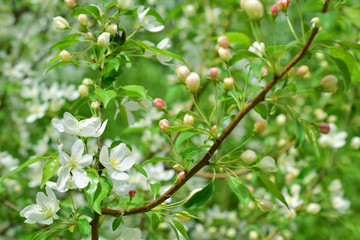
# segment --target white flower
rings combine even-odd
[[[351,145],[350,143],[351,148],[355,150],[359,150],[360,148],[360,137],[356,136],[357,137],[353,137],[351,140]]]
[[[154,53],[161,64],[166,65],[168,64],[166,63],[170,61],[174,58],[168,56],[162,55],[158,53],[155,53],[149,50],[145,50],[144,55],[154,55]],[[164,49],[164,50],[170,47],[170,40],[169,38],[165,38],[156,45],[157,48],[160,49]],[[147,41],[142,41],[149,46],[155,46],[154,43]]]
[[[31,103],[27,104],[28,109],[30,112],[30,114],[25,119],[27,123],[31,123],[35,121],[36,119],[40,119],[45,116],[46,111],[48,108],[48,103],[44,103],[40,104],[38,100],[35,100]]]
[[[341,213],[345,213],[349,208],[351,204],[349,200],[346,199],[339,195],[335,196],[332,196],[331,201],[332,204],[335,209]]]
[[[336,133],[337,128],[335,127],[337,126],[331,123],[330,124],[330,132],[327,134],[322,135],[319,139],[319,144],[324,147],[328,146],[334,149],[340,148],[344,146],[346,143],[345,138],[346,140],[347,134],[345,131],[342,131],[338,133]]]
[[[104,32],[100,34],[97,40],[98,45],[101,47],[107,47],[109,45],[110,39],[110,33],[108,32]]]
[[[57,118],[52,119],[52,123],[55,128],[60,132],[66,132],[66,133],[84,137],[99,137],[104,131],[107,123],[107,119],[102,125],[101,123],[101,119],[97,117],[98,118],[91,118],[79,121],[73,116],[70,113],[66,112],[64,114],[64,119],[55,119]]]
[[[90,165],[92,161],[92,156],[89,154],[83,155],[84,150],[84,146],[83,141],[79,139],[73,144],[71,152],[71,156],[70,156],[62,150],[62,144],[58,147],[60,158],[60,163],[61,165],[58,171],[58,180],[56,186],[50,182],[47,185],[53,188],[55,188],[59,191],[67,191],[68,188],[72,189],[77,188],[81,189],[86,187],[90,180],[84,168]]]
[[[124,9],[129,8],[130,4],[131,6],[132,0],[118,0],[117,3],[118,8],[120,9]]]
[[[317,214],[321,209],[321,208],[320,204],[316,203],[311,203],[307,206],[306,210],[308,213],[313,214]]]
[[[261,170],[265,172],[276,172],[277,170],[275,163],[275,161],[272,157],[268,156],[264,156],[260,161],[258,165]]]
[[[158,22],[154,16],[147,16],[145,15],[149,12],[150,8],[148,8],[145,10],[144,11],[144,6],[139,6],[137,10],[137,12],[138,18],[142,27],[151,32],[158,32],[164,29],[164,25],[162,25]]]
[[[69,24],[68,24],[67,20],[59,16],[58,16],[54,18],[53,19],[53,25],[54,25],[56,29],[61,30],[63,30],[69,28]]]
[[[254,42],[252,46],[249,47],[248,51],[249,51],[259,56],[259,57],[263,57],[263,56],[265,52],[265,47],[264,43],[260,43],[256,41],[257,42]]]
[[[26,207],[20,212],[20,216],[24,217],[26,218],[25,223],[33,224],[37,222],[41,224],[44,224],[49,225],[53,223],[53,219],[58,219],[56,212],[60,209],[59,204],[55,195],[51,189],[52,188],[46,187],[46,190],[47,196],[42,192],[37,193],[36,200],[37,204],[33,204]]]
[[[107,147],[103,147],[101,150],[100,155],[100,161],[103,166],[107,169],[108,173],[112,179],[119,180],[126,180],[129,178],[128,174],[127,174],[123,172],[131,168],[135,163],[135,158],[132,156],[125,157],[129,152],[129,151],[124,143],[122,143],[110,150],[110,155],[109,157],[109,152]]]
[[[132,111],[138,111],[140,108],[140,106],[138,102],[130,100],[129,99],[128,97],[124,97],[121,103],[125,109],[128,122],[128,123],[131,127],[134,123],[134,114],[133,116]],[[115,115],[116,116],[119,112],[117,111]]]

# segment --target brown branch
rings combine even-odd
[[[205,166],[209,165],[211,157],[225,139],[232,131],[243,118],[247,115],[249,111],[253,109],[256,105],[265,100],[266,95],[275,85],[296,63],[300,61],[307,51],[319,30],[318,28],[314,28],[310,35],[308,40],[298,54],[282,69],[279,74],[274,76],[272,81],[269,82],[256,98],[253,99],[243,110],[239,112],[230,124],[212,146],[200,162],[193,167],[190,171],[185,174],[182,178],[160,197],[149,203],[140,207],[124,210],[117,210],[105,208],[102,208],[102,213],[106,215],[118,216],[123,215],[130,215],[147,212],[159,205],[172,196],[176,192],[192,177],[201,169]],[[330,0],[327,0],[324,5],[322,12],[326,12],[326,10]]]

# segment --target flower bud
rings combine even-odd
[[[136,195],[136,190],[130,190],[129,193],[129,197],[132,198]]]
[[[78,17],[78,22],[82,25],[86,26],[88,22],[88,20],[87,15],[83,14],[80,14]]]
[[[321,209],[321,208],[320,204],[316,203],[311,203],[307,206],[306,210],[308,213],[313,214],[317,214]]]
[[[112,35],[116,35],[117,33],[117,25],[116,24],[112,24],[108,26],[106,30],[108,32]]]
[[[177,175],[177,178],[180,179],[185,175],[185,172],[183,171],[181,172]]]
[[[282,10],[284,12],[286,12],[289,5],[289,0],[281,0],[277,3],[281,11]]]
[[[262,76],[266,76],[269,72],[267,68],[263,67],[261,68]]]
[[[277,4],[273,4],[273,6],[271,8],[271,14],[273,18],[276,18],[278,16],[279,8],[278,10],[278,5]]]
[[[165,105],[164,101],[160,98],[155,98],[152,103],[153,103],[154,107],[158,109],[157,110],[161,111],[165,109]]]
[[[94,41],[96,40],[92,33],[93,32],[87,32],[86,34],[86,38]]]
[[[297,71],[297,76],[302,77],[306,75],[309,71],[309,67],[307,65],[303,65],[299,67]]]
[[[117,3],[118,8],[120,9],[124,9],[128,8],[131,4],[132,0],[118,0]]]
[[[230,58],[230,53],[228,49],[226,48],[220,47],[218,51],[218,53],[220,57],[224,62],[228,62]]]
[[[162,131],[167,134],[169,133],[169,130],[165,128],[167,127],[171,126],[170,125],[168,120],[167,119],[163,119],[159,121],[159,126],[161,130]]]
[[[213,125],[211,129],[215,132],[217,128],[217,125],[214,125],[214,127]]]
[[[279,114],[276,118],[276,123],[280,126],[284,125],[286,122],[286,115],[284,114]]]
[[[68,24],[67,20],[59,16],[53,18],[53,24],[55,28],[59,30],[63,30],[69,28],[69,24]]]
[[[98,37],[97,42],[100,47],[107,47],[109,45],[110,37],[110,33],[106,32],[104,32]]]
[[[227,78],[225,78],[224,81],[224,87],[226,91],[229,91],[233,88],[234,84],[234,79],[231,77]]]
[[[275,160],[270,156],[266,156],[262,158],[259,163],[258,166],[261,170],[262,171],[266,173],[272,172],[276,172],[277,170],[275,163]]]
[[[212,80],[214,80],[218,79],[219,72],[218,68],[214,67],[212,68],[210,68],[209,71],[209,75]]]
[[[350,147],[355,150],[359,150],[360,148],[360,137],[353,137],[351,140]]]
[[[327,75],[321,80],[320,84],[324,92],[333,92],[337,90],[337,85],[338,81],[336,77],[333,75]]]
[[[88,86],[92,85],[93,83],[93,81],[89,78],[85,78],[82,80],[82,84]]]
[[[268,127],[268,125],[267,121],[263,119],[258,119],[260,120],[257,120],[254,126],[254,131],[257,133],[261,133],[265,131]]]
[[[180,82],[184,83],[189,75],[190,75],[190,70],[185,66],[178,66],[176,69],[176,74],[178,77],[180,81]]]
[[[89,93],[88,91],[88,87],[84,85],[79,85],[78,90],[81,96],[83,97],[87,97]]]
[[[247,150],[243,152],[240,157],[245,163],[249,165],[253,163],[257,160],[257,156],[255,152],[251,150]]]
[[[321,28],[321,21],[319,17],[314,17],[316,18],[312,18],[310,22],[311,22],[312,26],[310,27],[315,28]]]
[[[75,0],[64,0],[65,4],[70,8],[73,8],[77,5]]]
[[[228,37],[224,35],[220,36],[217,39],[217,41],[220,47],[227,48],[231,47],[230,46],[230,41]]]
[[[100,107],[100,103],[97,101],[95,101],[91,103],[91,108],[94,110],[98,110]]]
[[[245,11],[248,16],[251,20],[258,20],[263,16],[264,10],[262,3],[258,0],[247,0],[245,4]]]
[[[194,125],[194,122],[195,120],[193,116],[189,114],[185,114],[183,121],[185,124],[192,126]]]
[[[318,127],[319,131],[323,134],[328,134],[330,132],[330,128],[329,124],[328,124],[324,122],[322,122]]]
[[[198,74],[194,72],[191,72],[190,75],[187,76],[185,83],[187,87],[190,92],[195,93],[198,91],[200,84],[200,78]]]
[[[261,210],[266,212],[271,211],[272,211],[273,207],[273,205],[271,201],[264,199],[262,200],[258,203],[258,205],[261,209]]]
[[[60,52],[59,56],[61,61],[63,62],[67,62],[71,61],[72,57],[70,53],[68,51],[64,50]]]

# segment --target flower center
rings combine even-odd
[[[53,211],[51,206],[47,205],[44,207],[42,207],[41,211],[39,212],[41,212],[43,216],[49,217],[53,215]]]
[[[115,159],[111,157],[110,157],[109,161],[113,166],[115,168],[119,168],[120,167],[120,163]]]
[[[72,169],[77,167],[78,165],[77,157],[71,157],[69,162],[68,160],[68,166]]]

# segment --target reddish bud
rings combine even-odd
[[[77,5],[75,0],[64,0],[65,4],[70,8],[73,8]]]
[[[219,36],[217,40],[218,44],[222,47],[225,48],[229,48],[230,46],[230,42],[229,38],[224,35],[220,36]]]
[[[185,82],[185,83],[187,87],[190,92],[195,93],[198,91],[200,84],[200,77],[197,73],[193,72],[188,75]]]
[[[285,12],[286,12],[289,5],[289,0],[281,0],[277,3],[280,9],[281,10]]]
[[[323,78],[320,83],[321,86],[323,91],[326,92],[333,92],[337,90],[337,85],[338,81],[336,77],[333,75],[328,75]]]
[[[180,179],[185,175],[185,172],[183,171],[181,172],[177,175],[177,178]]]
[[[159,121],[159,126],[161,130],[162,131],[167,134],[169,133],[169,130],[165,128],[167,127],[171,126],[170,125],[168,120],[167,119],[163,119]]]
[[[215,124],[213,127],[212,125],[212,130],[215,132],[217,128],[217,126]]]
[[[132,198],[136,195],[136,190],[130,190],[129,193],[129,197]]]
[[[300,77],[304,77],[309,71],[309,67],[307,65],[303,65],[299,67],[297,71],[297,75]]]
[[[214,67],[212,68],[210,68],[209,71],[209,75],[212,80],[214,80],[218,79],[219,72],[218,68]]]
[[[324,122],[322,122],[318,127],[319,131],[323,134],[328,134],[330,132],[330,128],[329,124],[328,124]]]
[[[165,109],[165,105],[164,101],[160,98],[155,98],[152,103],[153,103],[154,107],[158,109],[157,110],[161,111]]]
[[[269,72],[267,68],[263,67],[261,68],[262,76],[263,76],[267,75]]]
[[[276,18],[278,16],[279,8],[278,10],[278,5],[277,4],[273,4],[273,6],[271,8],[271,14],[273,18]]]

